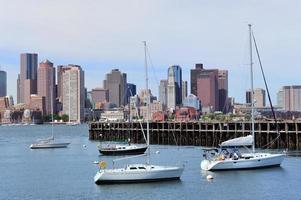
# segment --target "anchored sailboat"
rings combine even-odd
[[[280,166],[284,158],[284,154],[276,154],[255,152],[255,135],[254,128],[255,130],[254,115],[254,99],[253,76],[253,69],[252,46],[252,32],[251,25],[249,25],[250,49],[250,62],[251,84],[251,96],[252,100],[251,104],[252,128],[251,126],[252,135],[244,137],[237,138],[223,142],[220,146],[220,149],[204,149],[204,155],[205,159],[201,163],[201,168],[204,170],[224,170],[245,169],[249,169],[262,168],[267,167]],[[252,152],[244,153],[240,153],[239,147],[247,147],[252,145]],[[272,110],[273,108],[271,104]]]
[[[166,180],[180,179],[184,169],[184,165],[182,166],[165,166],[151,165],[149,159],[150,154],[150,150],[149,143],[150,145],[149,123],[149,119],[150,113],[149,109],[150,101],[149,92],[147,95],[147,116],[148,114],[147,123],[147,144],[148,148],[147,155],[147,160],[146,164],[129,164],[124,168],[109,169],[105,169],[105,165],[102,163],[100,163],[100,169],[94,177],[94,181],[96,184],[115,183],[143,182],[161,181]],[[148,78],[147,61],[146,46],[146,42],[144,42],[145,64],[146,86],[146,91],[148,91]]]
[[[54,121],[53,116],[53,88],[51,88],[51,101],[52,119],[51,126],[52,136],[48,138],[44,139],[38,139],[36,143],[31,144],[30,147],[32,149],[38,149],[55,148],[65,148],[71,143],[58,143],[54,141],[54,134],[53,125]]]

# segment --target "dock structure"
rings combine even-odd
[[[195,146],[216,147],[223,141],[234,138],[251,134],[251,122],[150,122],[150,144],[166,145]],[[265,121],[255,121],[255,132],[256,148],[267,148],[295,150],[299,150],[301,138],[299,133],[301,132],[301,122],[293,121],[282,121],[278,123],[280,136],[277,140],[278,135],[276,126],[273,122]],[[122,140],[126,141],[129,137],[133,143],[144,143],[144,140],[140,123],[138,122],[93,122],[89,124],[89,140],[110,141],[118,141]],[[142,123],[143,128],[146,134],[146,123]]]

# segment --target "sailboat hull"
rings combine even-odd
[[[38,144],[34,144],[30,145],[30,148],[33,149],[44,149],[59,148],[67,148],[67,146],[71,143],[56,143],[42,144],[36,143]]]
[[[227,170],[234,170],[253,169],[275,167],[280,166],[284,158],[284,154],[276,154],[256,153],[252,158],[244,159],[243,158],[236,160],[229,159],[218,161],[213,161],[203,160],[201,164],[201,168],[204,170],[210,171]]]
[[[111,155],[115,156],[122,155],[135,155],[144,154],[147,148],[147,146],[143,147],[139,147],[131,149],[120,149],[122,150],[116,149],[104,148],[100,148],[98,149],[101,154],[104,155]]]
[[[123,168],[118,169],[102,170],[101,170],[96,174],[94,178],[94,182],[97,184],[102,184],[125,183],[136,183],[155,182],[159,181],[178,180],[182,174],[184,169],[183,167],[168,167],[152,166],[149,168],[147,168],[143,170],[131,170]]]

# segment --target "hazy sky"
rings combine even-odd
[[[113,68],[117,68],[128,74],[128,81],[137,84],[138,88],[144,87],[143,46],[141,41],[146,40],[149,45],[153,66],[150,70],[151,87],[154,94],[157,94],[159,80],[167,77],[167,66],[177,64],[183,68],[183,79],[189,81],[189,93],[190,91],[190,69],[194,67],[195,63],[202,63],[209,68],[216,67],[229,70],[229,95],[235,97],[239,101],[244,101],[245,91],[249,86],[248,49],[248,23],[252,23],[273,97],[282,85],[301,84],[301,74],[299,69],[301,46],[301,8],[299,0],[247,0],[243,1],[235,0],[197,0],[193,1],[185,0],[110,0],[106,1],[96,0],[53,0],[49,1],[25,0],[0,0],[0,64],[8,73],[8,93],[16,96],[16,80],[19,69],[19,54],[23,52],[35,52],[39,54],[39,62],[47,58],[55,64],[80,64],[86,73],[86,87],[90,89],[101,85],[105,75]],[[255,87],[264,87],[259,71],[259,66],[255,60]]]

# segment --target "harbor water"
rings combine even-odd
[[[126,199],[138,200],[157,199],[234,199],[301,199],[300,185],[301,181],[301,157],[295,156],[287,156],[280,167],[264,169],[217,172],[205,172],[200,170],[200,163],[202,159],[202,152],[201,147],[151,146],[151,164],[175,165],[184,163],[186,167],[180,181],[136,184],[94,185],[93,178],[98,168],[93,161],[105,160],[111,168],[113,157],[105,156],[100,156],[97,150],[97,141],[88,141],[88,129],[87,125],[72,126],[58,125],[54,126],[54,136],[57,141],[66,142],[72,142],[67,149],[54,149],[32,150],[28,146],[37,139],[51,136],[51,125],[37,125],[35,126],[0,126],[0,199],[26,199],[30,200],[43,199],[111,199],[115,200]],[[116,166],[123,167],[126,163],[145,162],[145,157],[116,162]],[[207,181],[206,176],[210,174],[215,178],[211,181]]]

